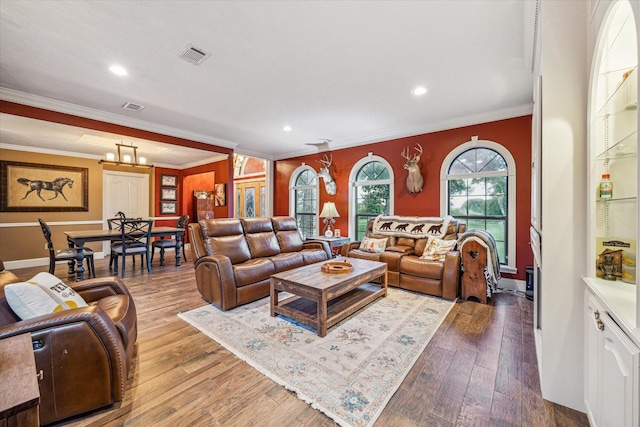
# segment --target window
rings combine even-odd
[[[353,240],[360,240],[365,236],[367,221],[381,214],[391,214],[393,210],[393,172],[388,162],[381,157],[370,155],[356,163],[352,169],[349,182],[352,189],[350,196],[350,211],[352,215],[349,222],[349,233]]]
[[[467,229],[482,229],[487,231],[495,238],[502,270],[506,272],[515,272],[515,164],[508,150],[495,142],[487,141],[478,141],[476,137],[470,141],[461,145],[449,154],[443,163],[441,172],[444,198],[442,211],[467,224]]]
[[[290,208],[291,216],[295,217],[297,221],[298,227],[304,236],[314,236],[318,235],[318,180],[317,175],[314,169],[308,166],[303,165],[293,172],[290,185],[290,195],[291,204]]]

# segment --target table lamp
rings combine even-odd
[[[335,228],[333,225],[335,222],[334,218],[340,216],[336,208],[335,203],[331,202],[326,202],[323,206],[322,212],[320,213],[320,217],[325,218],[323,221],[325,225],[323,231],[324,236],[329,238],[334,236]]]

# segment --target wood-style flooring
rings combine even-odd
[[[191,254],[187,251],[189,261],[176,268],[173,264],[173,253],[169,252],[164,266],[160,268],[157,256],[150,274],[129,262],[124,280],[134,297],[138,313],[138,340],[137,357],[132,368],[124,400],[119,408],[107,408],[58,424],[75,426],[335,426],[333,421],[239,359],[224,348],[179,318],[176,314],[205,305],[196,288]],[[453,426],[589,426],[584,414],[544,400],[540,392],[532,324],[532,302],[510,293],[494,294],[488,305],[471,302],[458,302],[452,310],[377,421],[374,427]],[[20,278],[27,279],[47,267],[13,270]],[[97,276],[112,275],[105,259],[96,261]],[[55,274],[66,282],[74,281],[74,276],[67,277],[66,264],[58,264]]]

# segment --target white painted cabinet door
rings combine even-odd
[[[604,308],[589,291],[585,291],[585,402],[590,423],[594,427],[637,427],[640,423],[639,413],[640,399],[640,350],[609,316]]]

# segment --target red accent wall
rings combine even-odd
[[[533,259],[529,244],[531,173],[531,115],[464,127],[382,142],[344,149],[332,150],[333,162],[331,169],[337,184],[337,195],[329,196],[321,185],[319,206],[328,201],[334,201],[341,217],[336,219],[335,227],[341,229],[342,235],[346,234],[348,227],[348,179],[353,165],[369,153],[385,158],[392,166],[396,182],[394,189],[394,215],[440,216],[440,168],[446,156],[457,146],[469,141],[476,135],[481,140],[489,140],[499,143],[509,150],[516,164],[516,258],[518,274],[503,276],[525,280],[525,266],[532,265]],[[288,188],[292,172],[304,162],[318,171],[320,166],[317,162],[328,152],[275,161],[274,168],[274,215],[289,215],[289,193]],[[407,173],[403,168],[405,160],[400,154],[406,146],[412,150],[416,143],[420,143],[423,148],[420,164],[425,183],[421,193],[413,194],[407,192],[405,182]]]

